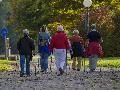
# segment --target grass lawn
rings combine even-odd
[[[100,67],[119,67],[120,69],[120,57],[111,57],[109,58],[103,58],[102,60],[100,57],[97,63],[97,66]],[[83,59],[85,58],[82,59],[84,63],[84,59],[85,61],[85,65],[88,66],[89,66],[89,62],[88,58]],[[69,60],[68,63],[72,64],[72,62],[73,61]]]
[[[108,58],[100,59],[99,60],[97,64],[98,67],[116,67],[120,68],[120,57],[112,57]],[[15,62],[16,61],[4,60],[0,60],[0,71],[6,71],[13,70],[13,68],[14,68],[11,64]],[[85,58],[85,64],[87,68],[89,65],[89,63],[88,58]],[[68,64],[72,64],[72,61],[69,57],[68,62]],[[82,60],[84,61],[84,57]],[[50,58],[49,59],[50,61]],[[53,58],[53,60],[54,60],[54,59]]]
[[[14,62],[15,61],[4,60],[0,60],[0,71],[8,71],[13,69],[13,66],[10,64]]]

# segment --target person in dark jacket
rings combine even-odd
[[[73,71],[74,70],[78,69],[76,70],[79,71],[80,71],[81,67],[81,64],[82,58],[84,54],[84,48],[83,44],[84,44],[83,38],[79,35],[79,31],[78,30],[74,30],[73,33],[73,35],[70,39],[72,52],[71,57],[73,61],[72,66]],[[77,65],[77,69],[76,67],[76,59],[78,63]]]
[[[29,31],[26,29],[23,30],[24,36],[21,38],[20,39],[17,44],[17,48],[19,52],[20,56],[20,65],[21,69],[20,73],[20,77],[23,77],[24,75],[24,64],[26,59],[26,72],[27,76],[30,76],[30,62],[32,58],[32,53],[33,53],[35,49],[34,40],[29,37]]]
[[[103,53],[102,48],[100,44],[102,40],[101,37],[100,33],[96,30],[96,26],[97,25],[93,24],[92,23],[91,30],[88,34],[87,36],[88,40],[87,43],[88,45],[87,46],[86,53],[89,58],[89,67],[90,71],[93,71],[91,72],[95,71],[98,59],[98,57],[102,57],[103,55]]]

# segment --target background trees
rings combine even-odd
[[[84,26],[85,20],[85,18],[86,10],[83,5],[83,1],[79,0],[5,0],[10,2],[8,6],[10,6],[11,10],[7,9],[10,11],[10,15],[8,19],[7,20],[7,25],[10,29],[11,30],[15,30],[13,31],[19,33],[19,37],[22,29],[27,28],[31,31],[31,36],[36,39],[37,39],[37,34],[39,30],[39,29],[42,25],[46,25],[52,36],[56,30],[56,28],[58,24],[62,24],[65,28],[65,31],[69,34],[67,35],[71,35],[74,28],[78,29],[80,32],[80,33],[84,38],[85,40],[86,36],[85,25]],[[91,6],[89,11],[90,13],[90,24],[95,23],[97,24],[97,28],[101,33],[104,41],[103,44],[103,48],[105,52],[105,56],[120,56],[120,46],[119,48],[120,40],[120,29],[119,31],[120,25],[120,4],[119,0],[92,0],[93,2],[92,6]]]

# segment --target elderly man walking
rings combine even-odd
[[[20,77],[23,77],[24,75],[24,64],[26,60],[26,72],[27,76],[30,76],[30,65],[31,57],[32,53],[35,49],[34,41],[29,37],[29,31],[26,29],[24,29],[23,32],[24,36],[21,38],[20,39],[17,44],[17,48],[19,52],[20,56],[20,65],[21,69],[20,73]]]
[[[54,55],[56,59],[56,64],[58,75],[59,76],[63,74],[64,72],[64,67],[66,63],[65,64],[66,58],[66,50],[69,49],[70,49],[70,47],[67,35],[66,34],[64,31],[64,30],[63,26],[59,25],[61,26],[58,26],[57,31],[53,37],[52,38],[50,44],[50,48]]]

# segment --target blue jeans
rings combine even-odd
[[[46,71],[48,68],[48,56],[50,56],[46,53],[40,53],[40,58],[41,56],[40,60],[41,70]]]
[[[91,55],[89,58],[89,69],[91,70],[95,70],[97,65],[98,57],[98,55]]]
[[[20,61],[21,73],[24,74],[24,69],[25,59],[26,61],[26,74],[29,75],[30,73],[30,55],[20,55]]]

